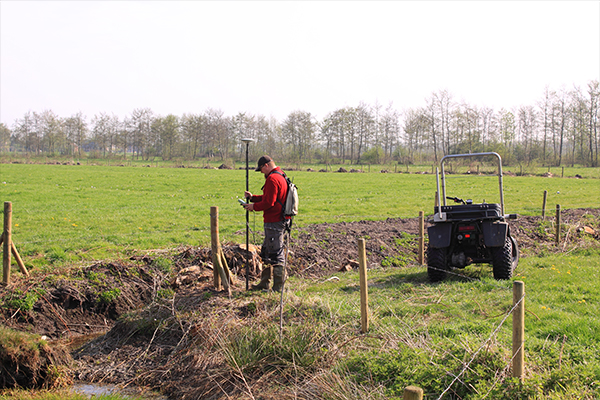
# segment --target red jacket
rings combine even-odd
[[[282,206],[285,201],[287,193],[287,183],[284,177],[282,176],[283,172],[278,166],[266,177],[265,185],[263,187],[263,195],[253,195],[251,200],[254,204],[254,211],[263,211],[263,216],[265,224],[266,223],[282,221]],[[274,172],[276,171],[280,173],[280,174]]]

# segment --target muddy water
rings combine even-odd
[[[166,400],[166,397],[157,392],[143,391],[138,388],[134,387],[123,388],[116,385],[78,382],[71,387],[72,391],[83,395],[89,398],[95,398],[104,395],[109,395],[113,394],[131,398],[133,399],[156,400]],[[68,346],[73,351],[82,347],[91,341],[105,334],[107,332],[98,332],[87,335],[83,335],[70,339]]]
[[[72,391],[83,395],[89,398],[98,397],[104,395],[118,394],[119,395],[138,399],[151,400],[166,400],[167,398],[159,393],[146,391],[142,392],[133,388],[128,388],[124,389],[114,385],[88,383],[77,383],[72,386]]]

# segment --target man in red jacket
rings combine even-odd
[[[265,177],[265,182],[262,195],[254,195],[248,191],[243,194],[251,202],[243,206],[248,211],[263,211],[264,227],[265,238],[261,250],[261,257],[265,265],[261,275],[261,279],[259,285],[252,285],[252,290],[269,289],[271,275],[273,279],[273,291],[281,291],[284,283],[284,234],[288,221],[283,215],[283,207],[287,193],[287,184],[283,172],[267,154],[258,160],[256,171],[262,172]]]

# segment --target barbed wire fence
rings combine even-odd
[[[310,214],[310,221],[321,220],[325,221],[338,220],[341,222],[347,222],[367,220],[405,219],[418,218],[418,216],[373,214],[351,215],[344,215],[334,216],[322,214]],[[201,210],[197,213],[198,221],[202,225],[192,228],[170,228],[149,230],[144,228],[143,234],[155,234],[181,232],[210,232],[209,215],[208,207],[207,210]],[[130,233],[118,233],[116,232],[96,234],[85,236],[79,236],[79,238],[86,240],[97,238],[104,239],[114,237],[123,237],[132,236],[138,230],[135,223],[128,223],[132,228]],[[523,208],[511,208],[511,210],[518,214],[520,218],[538,217],[542,215],[544,208],[528,207]],[[238,225],[241,227],[245,227],[241,219],[242,213],[226,213],[220,213],[220,217],[226,221],[221,225],[229,227],[233,225]],[[34,234],[29,236],[34,238],[38,236],[40,237],[19,242],[25,244],[59,243],[68,241],[71,239],[53,238]],[[53,214],[58,214],[65,211],[62,209],[56,209],[52,210],[44,209],[19,209],[17,212],[21,214],[35,214],[44,213],[50,216]],[[305,226],[304,216],[300,215],[295,218],[295,226]],[[553,215],[548,215],[546,219],[552,227],[556,220]],[[260,226],[257,230],[256,213],[253,213],[255,219],[252,230],[256,233],[260,232]],[[430,213],[425,212],[426,221],[434,214],[432,209]],[[127,209],[145,209],[145,207],[140,207],[132,206]],[[55,220],[46,222],[58,224],[61,221]],[[567,213],[570,209],[561,209]],[[108,211],[108,209],[97,211],[99,212]],[[568,220],[563,220],[562,223],[568,223]],[[258,222],[261,227],[263,222]],[[239,219],[237,223],[232,221]],[[546,213],[550,210],[545,209]],[[115,218],[119,215],[114,214]],[[72,215],[71,218],[77,218]],[[105,228],[110,230],[110,227]]]

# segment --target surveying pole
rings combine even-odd
[[[250,254],[249,243],[249,212],[250,211],[246,210],[246,252],[247,250],[246,257],[246,290],[249,291],[249,258]],[[249,191],[249,177],[248,170],[249,166],[248,155],[248,148],[250,143],[254,140],[250,138],[244,138],[240,140],[246,144],[246,191]],[[246,200],[249,201],[248,197]]]

